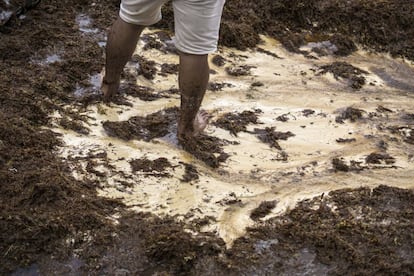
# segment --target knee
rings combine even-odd
[[[118,17],[117,20],[117,25],[120,26],[122,27],[120,28],[128,29],[128,30],[140,32],[141,31],[145,28],[145,26],[129,22],[126,21],[120,17]]]

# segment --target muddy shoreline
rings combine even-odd
[[[0,179],[0,274],[11,275],[75,274],[96,275],[100,274],[145,275],[164,274],[181,275],[254,274],[261,273],[289,275],[307,271],[321,275],[366,274],[412,274],[414,270],[414,217],[414,190],[400,189],[379,181],[376,188],[343,189],[303,201],[282,216],[266,219],[266,215],[279,206],[277,202],[264,203],[251,212],[256,224],[228,248],[217,233],[200,231],[216,219],[208,216],[182,221],[173,216],[159,217],[149,213],[137,213],[129,209],[122,200],[98,196],[97,191],[111,174],[102,173],[98,168],[103,167],[119,175],[124,173],[113,169],[105,152],[63,158],[56,153],[63,145],[62,135],[49,130],[57,125],[81,135],[90,135],[89,120],[81,111],[102,99],[91,79],[103,68],[106,29],[116,16],[119,1],[77,1],[43,1],[35,8],[18,17],[13,17],[0,28]],[[335,57],[347,56],[362,47],[374,52],[388,52],[393,56],[414,61],[413,1],[339,1],[251,1],[228,0],[225,8],[220,42],[222,46],[259,50],[262,34],[278,39],[285,48],[308,59],[321,58],[332,50],[331,45],[315,50],[303,49],[310,42],[333,42],[336,46]],[[387,154],[388,144],[395,143],[408,148],[414,144],[414,115],[408,112],[379,106],[374,113],[349,109],[337,115],[338,123],[356,123],[374,118],[398,117],[399,125],[376,124],[388,134],[378,140],[377,151],[362,162],[338,158],[331,166],[339,176],[367,171],[398,169],[392,156]],[[218,127],[233,134],[229,141],[208,136],[204,145],[187,150],[225,176],[224,164],[229,157],[222,147],[235,144],[236,135],[255,135],[268,147],[277,151],[278,162],[289,162],[289,158],[279,142],[289,140],[295,134],[261,126],[256,117],[258,110],[223,115],[215,121]],[[131,64],[146,63],[137,74],[123,73],[127,80],[117,103],[126,106],[131,105],[124,94],[150,101],[158,100],[159,93],[146,86],[138,87],[134,84],[140,76],[150,79],[159,74],[175,77],[177,68],[166,62],[159,72],[149,61],[132,59]],[[196,186],[202,174],[193,163],[153,159],[134,159],[130,166],[139,173],[156,173],[155,177],[168,177],[173,170],[183,170],[180,181]],[[342,63],[319,68],[320,72],[333,75],[350,87],[346,94],[370,85],[365,80],[364,70]],[[165,31],[156,35],[161,44],[149,41],[147,48],[172,53],[163,41],[168,41],[171,29],[171,9],[167,6],[164,13],[164,20],[157,25]],[[235,195],[227,195],[220,203],[230,209],[244,203]],[[0,1],[0,10],[14,10],[20,5],[19,1]],[[134,118],[136,126],[159,119],[158,115]],[[161,92],[164,99],[177,98],[177,91],[172,88]],[[128,129],[122,136],[135,139],[143,133]],[[308,109],[300,112],[303,117],[321,116]],[[408,91],[413,87],[397,81],[390,83]],[[246,66],[241,77],[249,77],[254,68]],[[290,113],[277,119],[281,123],[294,119]],[[261,51],[277,60],[276,49]],[[221,82],[210,87],[232,87],[227,82]],[[267,85],[252,81],[252,90]],[[128,189],[131,182],[122,182],[119,189]],[[226,60],[218,59],[216,64],[229,66]],[[175,125],[166,125],[164,131],[171,132]],[[345,137],[340,141],[346,144],[355,142]],[[73,175],[85,171],[89,173],[80,178]],[[112,130],[116,124],[109,121],[106,126]],[[243,60],[243,56],[232,56],[236,60]],[[247,130],[248,124],[253,124],[255,129]]]

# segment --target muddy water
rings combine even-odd
[[[176,215],[178,219],[188,220],[210,216],[217,220],[204,227],[203,231],[215,231],[231,246],[233,240],[243,234],[247,226],[254,225],[249,213],[264,201],[277,200],[277,205],[265,219],[282,214],[301,200],[325,194],[332,190],[364,186],[375,187],[381,184],[405,188],[414,188],[414,151],[412,146],[404,141],[413,125],[403,115],[414,111],[414,67],[412,63],[383,54],[376,54],[359,51],[351,56],[343,58],[328,56],[312,59],[285,51],[277,41],[263,37],[264,42],[260,47],[277,55],[277,57],[265,53],[249,51],[242,52],[231,49],[220,49],[219,53],[227,60],[223,68],[211,64],[216,74],[211,74],[211,82],[232,84],[216,92],[208,91],[202,107],[214,116],[213,121],[225,113],[260,109],[259,119],[261,124],[249,125],[247,131],[233,137],[228,131],[210,125],[206,131],[209,135],[237,142],[223,148],[231,157],[218,169],[212,169],[180,148],[173,132],[162,138],[148,142],[134,140],[127,142],[109,137],[105,132],[101,123],[105,121],[124,121],[134,116],[144,116],[168,107],[179,106],[179,96],[147,102],[134,98],[128,98],[133,107],[100,105],[90,106],[84,114],[88,116],[89,135],[81,135],[58,128],[53,129],[61,133],[66,144],[59,153],[68,158],[84,157],[103,152],[107,153],[105,160],[97,158],[95,170],[106,173],[106,177],[97,177],[101,185],[99,192],[102,196],[120,198],[133,210],[150,212],[161,216]],[[318,67],[341,60],[368,72],[365,86],[357,91],[351,88],[347,80],[335,79],[332,74],[317,75]],[[167,170],[173,176],[165,178],[142,172],[132,172],[129,161],[145,157],[151,160],[166,157],[176,168]],[[281,151],[261,142],[253,132],[255,128],[263,129],[274,126],[276,131],[291,132],[295,135],[284,141],[279,141]],[[167,76],[158,75],[150,81],[140,76],[137,84],[151,87],[158,91],[177,87],[177,75],[171,74]],[[144,52],[140,50],[144,44],[140,42],[137,52],[160,65],[164,63],[178,63],[178,57],[153,49]],[[395,158],[395,164],[367,164],[366,157],[373,152],[385,152]],[[339,124],[336,119],[348,106],[363,110],[363,117],[355,122],[347,120]],[[181,180],[185,170],[180,162],[194,164],[199,173],[199,180],[186,183]],[[342,158],[345,163],[356,162],[361,169],[346,172],[335,170],[332,162],[333,158]],[[224,68],[241,65],[253,66],[250,75],[237,77],[228,75]],[[81,161],[85,174],[75,174],[80,178],[85,177],[87,162]],[[385,107],[389,112],[378,112],[378,106]],[[355,139],[347,143],[337,143],[341,139]],[[91,76],[92,83],[98,85],[97,76]],[[396,133],[389,130],[392,126],[400,127]],[[281,116],[288,119],[284,121],[277,120]]]

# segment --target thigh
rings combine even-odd
[[[121,19],[128,23],[145,26],[148,26],[154,24],[159,21],[162,17],[161,12],[161,8],[164,3],[169,0],[121,0],[120,11],[119,15]]]
[[[175,23],[175,42],[176,46],[180,51],[191,54],[207,54],[216,51],[222,12],[225,0],[173,0]]]

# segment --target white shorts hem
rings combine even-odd
[[[122,9],[119,13],[119,17],[124,21],[127,23],[134,24],[132,25],[146,26],[150,26],[155,24],[161,20],[163,18],[160,16],[154,19],[148,20],[140,20],[134,19],[130,17],[124,13],[123,14]]]

